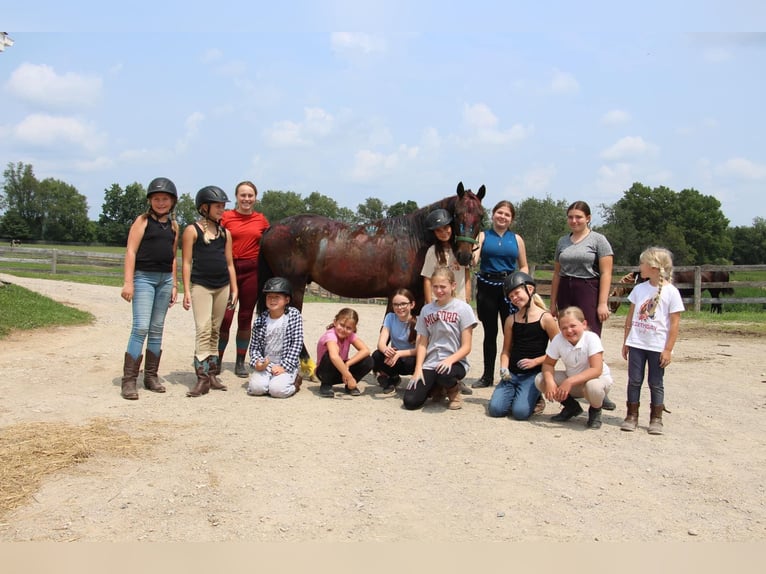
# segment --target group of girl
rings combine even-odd
[[[547,310],[529,273],[523,239],[509,229],[516,214],[511,203],[503,200],[492,209],[492,226],[479,235],[480,270],[477,279],[477,312],[484,328],[484,372],[474,387],[493,386],[498,314],[503,330],[499,382],[488,404],[488,415],[526,420],[537,409],[541,396],[562,403],[562,410],[551,420],[563,422],[583,413],[577,398],[585,398],[589,404],[587,428],[600,428],[602,408],[615,408],[607,396],[613,381],[604,360],[599,330],[610,313],[606,305],[611,278],[612,252],[607,240],[589,228],[590,210],[585,202],[574,202],[566,214],[572,232],[557,245],[551,297],[551,311]],[[253,210],[257,189],[248,181],[237,185],[237,208],[226,212],[227,194],[215,185],[199,189],[194,203],[201,218],[182,231],[183,308],[193,311],[195,323],[194,365],[197,382],[186,396],[195,397],[226,388],[217,377],[239,295],[247,294],[247,301],[239,301],[235,374],[248,378],[248,394],[287,397],[300,390],[299,355],[303,347],[303,323],[299,311],[289,305],[292,294],[288,280],[272,277],[263,288],[267,309],[250,325],[256,300],[258,244],[269,222]],[[347,395],[360,395],[359,381],[374,369],[384,395],[394,392],[403,375],[411,376],[402,397],[405,409],[419,409],[430,396],[435,402],[448,398],[448,409],[461,409],[462,395],[473,392],[464,384],[476,321],[471,301],[471,270],[457,262],[452,247],[451,213],[439,208],[426,216],[426,227],[435,235],[422,270],[426,305],[414,317],[415,297],[407,288],[395,291],[374,352],[355,334],[359,317],[352,308],[341,309],[318,342],[316,375],[320,382],[320,397],[334,397],[334,386],[342,384]],[[133,305],[133,324],[124,360],[121,393],[126,400],[138,399],[137,381],[145,341],[144,387],[152,392],[166,392],[158,377],[165,315],[177,299],[176,258],[179,230],[172,214],[177,202],[177,190],[171,179],[154,178],[147,189],[149,209],[132,224],[128,237],[122,297]],[[627,414],[621,430],[637,429],[640,392],[647,366],[651,399],[650,434],[661,434],[664,406],[663,375],[672,355],[683,305],[678,290],[671,284],[672,256],[666,249],[652,247],[640,256],[641,283],[631,293],[622,354],[629,364]],[[252,375],[243,364],[249,351]],[[560,359],[565,370],[554,370]]]

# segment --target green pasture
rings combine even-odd
[[[85,324],[92,322],[94,318],[93,314],[64,305],[44,296],[16,285],[0,283],[0,329],[0,339],[4,338],[13,330],[28,330],[49,327],[54,327]]]

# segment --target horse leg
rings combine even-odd
[[[722,303],[711,303],[711,313],[722,314]],[[712,298],[719,298],[721,294],[721,291],[717,289],[709,289]]]

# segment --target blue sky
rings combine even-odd
[[[27,2],[1,9],[0,26],[15,42],[0,53],[0,165],[18,161],[33,164],[37,178],[53,177],[70,183],[88,198],[91,219],[98,218],[105,188],[167,176],[192,197],[202,186],[214,184],[232,193],[237,181],[250,178],[261,190],[295,191],[305,197],[316,190],[352,210],[370,196],[389,204],[414,199],[421,206],[454,193],[458,181],[475,190],[486,184],[488,207],[505,198],[517,203],[528,197],[589,201],[592,207],[617,201],[634,181],[679,190],[691,187],[719,199],[732,225],[751,225],[754,217],[766,217],[763,194],[766,184],[766,113],[766,33],[746,31],[765,27],[766,3],[759,1],[646,2],[626,9],[613,2],[476,2],[450,7],[443,2],[314,2],[250,3],[223,0],[203,13],[188,3]]]

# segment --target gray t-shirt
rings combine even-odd
[[[560,263],[560,275],[585,279],[596,278],[600,276],[598,268],[598,260],[602,257],[613,255],[613,251],[606,237],[596,231],[592,231],[577,243],[572,242],[571,234],[562,237],[558,242],[554,259]]]
[[[467,328],[473,328],[477,323],[473,310],[465,301],[454,297],[445,305],[441,308],[435,301],[423,307],[417,321],[416,328],[417,334],[428,337],[427,351],[423,366],[424,369],[433,369],[445,358],[453,354],[460,348],[462,331]],[[460,361],[468,372],[470,366],[466,357]]]

